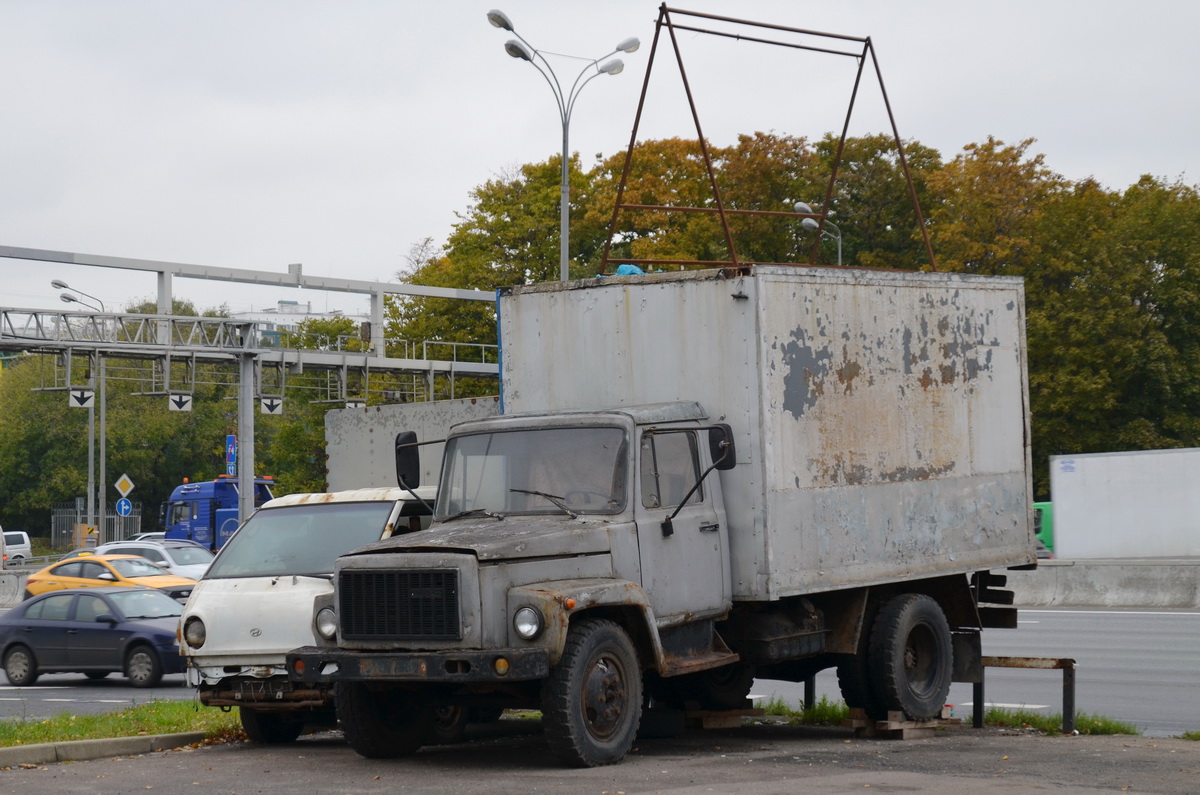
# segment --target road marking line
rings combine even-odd
[[[1055,610],[1047,609],[1040,609],[1020,608],[1019,613],[1038,613],[1071,614],[1114,615],[1127,615],[1131,616],[1140,615],[1178,616],[1191,617],[1200,616],[1200,613],[1194,612],[1159,611],[1133,611],[1111,610],[1090,610],[1060,609]]]
[[[986,702],[985,707],[1004,709],[1021,710],[1030,710],[1047,709],[1050,705],[1021,704]],[[958,706],[971,706],[971,704],[964,704]]]

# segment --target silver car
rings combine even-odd
[[[139,555],[164,568],[172,574],[196,580],[200,579],[207,570],[214,557],[212,552],[199,545],[186,541],[169,540],[161,541],[147,541],[117,541],[104,544],[94,550],[95,554],[126,554]]]

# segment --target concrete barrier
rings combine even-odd
[[[0,607],[10,607],[18,603],[22,600],[26,579],[29,572],[19,571],[1,571],[0,576]]]
[[[1101,560],[1042,560],[1034,571],[1006,571],[1009,586],[1014,592],[1016,605],[1028,607],[1195,608],[1200,607],[1200,558],[1177,559]]]

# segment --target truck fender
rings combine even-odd
[[[556,665],[562,654],[571,622],[583,614],[594,616],[602,615],[618,622],[626,629],[638,650],[642,663],[658,668],[663,659],[663,650],[656,630],[654,615],[647,596],[641,586],[630,581],[609,579],[574,579],[558,581],[551,581],[515,587],[509,590],[507,600],[508,636],[514,646],[524,646],[528,643],[517,636],[511,624],[512,618],[521,607],[529,606],[540,611],[546,626],[536,643],[550,650],[550,666]]]

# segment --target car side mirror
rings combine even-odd
[[[716,470],[730,470],[736,466],[736,453],[731,425],[723,423],[713,425],[709,429],[708,437],[711,459]]]
[[[115,581],[115,576],[111,572],[105,571],[98,575],[97,579],[101,580],[110,581]]]
[[[395,437],[395,462],[397,482],[400,487],[410,489],[416,489],[420,484],[420,465],[417,435],[414,431],[401,431]]]
[[[102,613],[95,616],[94,621],[98,623],[104,623],[114,625],[118,623],[117,617],[109,613]]]

